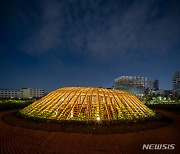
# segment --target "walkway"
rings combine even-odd
[[[149,144],[152,143],[163,144],[167,143],[171,144],[175,143],[175,150],[158,150],[158,153],[180,153],[180,115],[174,113],[163,111],[159,112],[173,119],[174,123],[170,124],[169,126],[158,129],[139,132],[134,133],[102,135],[82,134],[54,132],[41,131],[23,128],[12,126],[0,120],[0,153],[2,154],[7,153],[11,154],[15,153],[20,154],[31,154],[29,153],[37,154],[44,153],[42,154],[51,153],[64,153],[71,154],[82,153],[86,154],[107,153],[113,154],[118,153],[118,154],[125,153],[133,153],[131,154],[140,153],[148,153],[157,152],[157,150],[142,150],[142,145],[145,143]],[[11,111],[0,112],[0,118],[5,114]]]

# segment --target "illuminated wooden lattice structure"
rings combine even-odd
[[[133,94],[118,90],[113,90],[101,88],[71,87],[65,87],[51,92],[47,95],[32,104],[20,111],[24,115],[30,117],[44,118],[48,119],[57,120],[67,120],[90,121],[98,121],[103,120],[101,121],[118,120],[132,120],[142,118],[147,118],[155,115],[155,113],[147,107]]]

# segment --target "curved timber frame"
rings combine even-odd
[[[128,93],[124,91],[107,89],[103,88],[78,87],[77,87],[65,87],[51,92],[39,100],[28,106],[20,111],[24,116],[50,119],[59,121],[60,120],[65,120],[88,121],[96,121],[125,120],[132,120],[142,118],[147,118],[155,115],[155,113],[143,104],[134,94]]]

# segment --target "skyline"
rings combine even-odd
[[[40,0],[36,1],[22,0],[18,1],[9,0],[5,1],[1,1],[0,10],[0,19],[1,23],[0,28],[0,84],[0,89],[18,89],[23,87],[32,88],[40,88],[44,89],[48,92],[62,87],[71,86],[108,87],[114,85],[114,80],[120,76],[146,76],[150,80],[159,79],[160,89],[172,89],[172,78],[175,72],[180,70],[180,2],[176,0],[169,1],[167,0],[154,0],[150,1],[134,0],[125,1],[112,0],[108,1],[104,0],[82,1],[77,0],[71,1],[60,0],[46,1]]]

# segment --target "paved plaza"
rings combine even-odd
[[[117,153],[119,154],[124,153],[148,153],[157,152],[152,150],[142,150],[142,145],[145,143],[149,144],[152,143],[158,143],[156,144],[164,143],[175,144],[175,150],[158,150],[158,154],[159,153],[180,153],[180,123],[179,118],[180,120],[180,115],[172,112],[160,111],[160,113],[168,117],[173,118],[174,122],[166,127],[164,127],[157,129],[137,132],[133,133],[119,134],[99,135],[89,134],[67,133],[57,132],[52,132],[36,130],[12,126],[8,124],[1,120],[0,123],[0,153],[4,154],[8,153],[11,154],[15,153],[22,154],[20,153],[26,154],[35,153],[33,154],[44,153],[42,154],[51,153],[68,153],[66,154],[74,153],[72,154],[81,153],[87,154],[104,153],[110,154]],[[0,111],[0,119],[4,115],[13,111]]]

